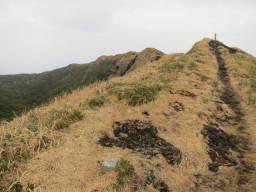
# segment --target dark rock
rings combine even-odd
[[[169,188],[167,184],[163,181],[162,180],[158,180],[153,186],[154,188],[161,192],[169,192]]]
[[[173,90],[169,90],[170,93],[173,94],[178,94],[182,96],[192,97],[193,98],[197,96],[193,93],[188,91],[182,90],[175,90],[177,91]]]
[[[180,164],[182,159],[182,155],[180,150],[174,146],[163,139],[157,136],[157,128],[149,122],[142,122],[137,120],[133,121],[130,120],[122,122],[116,122],[114,127],[114,131],[113,131],[115,138],[111,138],[106,135],[99,139],[100,144],[105,147],[111,147],[115,146],[123,149],[127,148],[137,152],[139,152],[150,158],[158,154],[162,154],[168,163],[172,165]]]
[[[142,114],[146,116],[149,116],[149,113],[147,111],[143,111]]]
[[[175,111],[180,112],[178,111],[183,111],[184,109],[184,105],[181,103],[176,101],[172,103],[169,103],[169,107],[170,105]]]
[[[161,179],[158,179],[153,170],[148,170],[146,173],[146,178],[144,186],[145,189],[147,185],[151,185],[152,184],[154,188],[160,192],[169,192],[169,188],[167,184]]]
[[[217,172],[219,169],[219,165],[214,163],[210,163],[208,166],[209,170],[213,172]]]
[[[204,125],[204,128],[201,133],[202,133],[204,137],[208,139],[208,143],[209,147],[208,153],[213,163],[209,164],[209,167],[208,165],[210,171],[217,172],[219,166],[235,166],[238,164],[234,157],[233,158],[232,154],[230,150],[241,152],[241,150],[245,150],[248,144],[246,140],[240,136],[236,136],[225,132],[219,128],[218,128],[214,126]]]
[[[148,170],[146,173],[146,179],[145,183],[148,185],[152,184],[152,182],[153,184],[156,179],[156,177],[153,170]]]

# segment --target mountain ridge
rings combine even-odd
[[[19,117],[10,122],[3,122],[0,127],[0,147],[1,151],[0,164],[0,191],[26,190],[47,191],[144,191],[148,192],[175,191],[179,192],[186,191],[208,192],[221,191],[244,191],[253,192],[256,188],[255,182],[256,174],[255,164],[256,156],[256,127],[255,123],[256,105],[256,58],[239,51],[231,51],[220,42],[209,39],[204,39],[198,43],[187,53],[163,55],[160,59],[150,62],[123,76],[116,76],[101,82],[96,82],[62,97],[58,97],[48,105],[38,107]],[[101,164],[107,156],[119,159],[120,164],[116,172],[101,173]]]
[[[148,62],[148,60],[158,60],[164,53],[152,48],[148,48],[138,52],[130,52],[113,56],[103,56],[90,63],[84,64],[71,64],[65,67],[37,74],[29,74],[7,75],[0,75],[0,88],[2,95],[0,98],[0,119],[7,119],[9,120],[13,118],[15,113],[18,115],[22,113],[25,109],[29,109],[42,104],[59,95],[65,93],[71,93],[72,90],[80,88],[96,81],[106,80],[106,79],[116,75],[121,76]]]

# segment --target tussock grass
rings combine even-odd
[[[116,191],[121,191],[123,186],[129,182],[129,178],[133,176],[135,174],[135,170],[133,165],[131,164],[129,160],[121,159],[118,165],[115,170],[116,173],[117,171],[117,176],[116,181],[113,185],[113,189],[118,190]]]
[[[62,129],[77,121],[82,120],[83,116],[82,112],[78,109],[75,109],[71,107],[64,106],[61,110],[61,108],[57,109],[53,108],[49,110],[43,110],[39,108],[31,111],[27,114],[21,117],[17,118],[11,123],[7,123],[5,122],[1,124],[0,131],[1,135],[0,140],[0,179],[1,177],[0,185],[3,189],[9,183],[13,182],[11,177],[6,177],[6,175],[10,173],[15,172],[18,167],[18,163],[23,163],[37,154],[55,145],[59,142],[61,138],[61,134],[55,132],[55,129]],[[19,188],[19,184],[13,186],[13,189]]]
[[[105,100],[104,96],[100,96],[102,97],[93,98],[88,100],[87,102],[90,108],[93,109],[95,108],[104,106]]]
[[[108,88],[109,93],[117,96],[118,99],[121,100],[125,99],[126,100],[128,105],[132,106],[141,105],[149,102],[154,101],[158,93],[162,88],[160,85],[154,85],[150,86],[138,84],[133,83],[135,84],[114,84],[109,87]]]

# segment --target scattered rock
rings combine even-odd
[[[169,90],[170,94],[178,94],[183,96],[192,97],[193,98],[197,96],[193,93],[188,91],[182,90],[170,90],[170,92]]]
[[[142,114],[146,116],[149,116],[149,113],[147,111],[143,111]]]
[[[156,179],[156,177],[153,170],[148,170],[146,173],[146,177],[145,184],[148,185],[152,184]]]
[[[162,180],[158,180],[153,186],[154,188],[161,192],[169,192],[169,188],[167,184]]]
[[[169,192],[169,188],[167,184],[161,179],[158,179],[155,175],[154,171],[152,170],[148,170],[146,173],[146,178],[144,186],[145,189],[147,185],[151,185],[152,184],[154,188],[160,192]]]
[[[188,91],[183,90],[179,90],[175,93],[179,94],[183,96],[192,97],[193,98],[197,96],[195,94]]]
[[[197,189],[203,188],[201,189],[205,188],[205,187],[214,189],[215,191],[219,191],[219,190],[223,191],[225,190],[225,186],[226,186],[230,183],[225,183],[221,178],[217,178],[205,175],[197,174],[194,175],[195,179],[194,183],[195,185],[195,190],[190,190],[193,191],[200,191]]]
[[[204,128],[201,133],[204,137],[208,139],[208,143],[209,147],[208,153],[213,163],[209,164],[208,166],[210,171],[217,172],[219,166],[234,166],[238,164],[231,152],[230,150],[231,150],[239,152],[243,149],[246,149],[247,145],[247,141],[241,137],[226,133],[226,132],[215,126],[204,125]]]
[[[182,157],[181,151],[177,148],[163,139],[157,136],[157,128],[150,122],[144,122],[137,120],[131,121],[133,120],[129,120],[122,122],[116,122],[114,126],[114,131],[113,131],[115,138],[111,138],[106,135],[99,139],[99,144],[105,147],[111,147],[115,146],[123,149],[127,148],[132,150],[138,152],[142,153],[150,159],[158,154],[162,154],[166,160],[168,164],[175,165],[181,163]]]
[[[201,77],[201,81],[208,81],[210,78],[206,76],[202,75]]]
[[[118,161],[117,159],[113,158],[106,158],[102,164],[102,172],[105,173],[109,171],[111,171],[115,169],[117,165]]]
[[[177,101],[176,101],[172,103],[169,103],[169,107],[170,105],[175,111],[179,112],[184,110],[184,105],[181,103]]]

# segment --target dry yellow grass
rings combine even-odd
[[[210,119],[215,121],[211,114],[217,113],[215,102],[219,101],[218,92],[222,87],[220,82],[217,87],[213,86],[213,82],[218,82],[217,74],[218,64],[208,45],[209,39],[204,39],[195,45],[186,55],[196,63],[197,68],[190,70],[185,67],[180,72],[170,73],[159,73],[159,68],[177,55],[166,55],[159,60],[141,67],[123,77],[116,77],[104,82],[95,83],[81,90],[74,91],[72,94],[57,98],[46,106],[39,107],[24,115],[16,118],[11,123],[4,123],[0,126],[0,151],[8,148],[1,148],[7,142],[9,152],[14,155],[18,147],[23,151],[28,151],[31,158],[18,164],[18,168],[10,171],[0,183],[11,181],[19,182],[26,187],[28,183],[36,185],[34,191],[43,192],[86,191],[90,192],[97,191],[113,191],[112,186],[116,179],[116,172],[110,172],[105,174],[101,173],[101,163],[106,157],[123,158],[129,160],[134,167],[140,181],[145,179],[145,170],[154,169],[159,177],[164,180],[171,190],[179,192],[196,191],[218,191],[210,185],[214,185],[214,181],[209,181],[197,189],[195,185],[195,174],[205,175],[209,178],[215,174],[208,170],[208,163],[212,161],[207,153],[208,145],[201,133],[203,126]],[[98,140],[105,133],[113,137],[113,130],[112,125],[117,121],[136,120],[151,121],[153,125],[159,128],[159,135],[182,151],[182,161],[180,165],[172,166],[167,163],[163,157],[159,155],[151,160],[140,154],[127,149],[114,148],[105,148],[98,144]],[[123,83],[124,89],[126,85],[133,83],[148,85],[160,85],[164,88],[157,94],[157,98],[153,101],[139,106],[129,106],[125,100],[118,100],[115,95],[109,94],[107,88],[115,83]],[[80,109],[84,116],[83,120],[73,123],[67,128],[60,130],[54,129],[54,122],[51,127],[47,125],[54,109],[63,110],[66,105],[67,110]],[[246,91],[240,91],[239,93],[243,99],[241,104],[247,111],[245,118],[249,126],[250,138],[253,143],[256,138],[256,130],[255,107],[246,104]],[[225,186],[225,191],[237,191],[235,183],[226,179],[236,180],[237,174],[234,169],[226,167],[220,167],[218,179],[230,184]],[[91,109],[85,104],[88,100],[103,95],[107,98],[104,106],[99,108]],[[41,141],[37,141],[45,134],[51,143],[44,149],[33,150]],[[36,115],[36,125],[39,129],[35,134],[26,128],[31,122],[31,114]],[[174,93],[170,94],[171,90],[178,90],[189,91],[197,96],[193,98]],[[181,102],[184,106],[184,111],[177,112],[168,104],[173,102]],[[256,183],[250,183],[242,187],[246,191],[256,191]],[[227,53],[223,53],[227,61],[228,66],[234,66],[233,61]],[[140,191],[157,191],[151,185],[144,189],[140,187]],[[229,133],[235,133],[231,126],[225,126],[223,130]],[[255,153],[251,153],[247,156],[250,161],[256,161]],[[132,191],[131,186],[127,185],[121,191]],[[202,76],[207,76],[208,81],[202,81]],[[236,79],[232,79],[235,89],[237,84]],[[227,112],[232,113],[228,106],[224,106]],[[147,111],[149,116],[142,115],[142,111]],[[249,179],[256,179],[254,172]],[[26,143],[21,145],[22,137]],[[255,151],[255,142],[251,149]],[[6,140],[8,134],[12,139]],[[54,118],[53,122],[59,120]],[[207,114],[201,116],[198,114]]]

